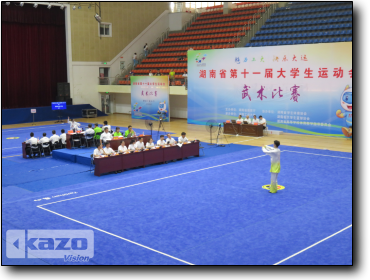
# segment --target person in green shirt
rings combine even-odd
[[[113,136],[122,136],[122,133],[120,131],[120,127],[116,127],[116,131],[114,132]]]
[[[100,135],[98,135],[96,134],[100,132],[100,133],[104,132],[102,130],[98,125],[98,123],[95,123],[94,131],[95,131],[94,139],[98,140],[100,139]]]
[[[174,85],[175,77],[175,73],[174,69],[171,69],[171,73],[170,71],[169,76],[171,83],[171,85]]]
[[[129,125],[128,128],[129,129],[125,131],[124,137],[125,137],[127,138],[130,133],[132,138],[134,136],[136,135],[136,134],[134,130],[133,130],[131,125]]]

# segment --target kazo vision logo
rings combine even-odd
[[[195,59],[197,66],[206,66],[206,63],[204,62],[206,58],[207,54],[204,54],[202,57],[201,53],[198,53]]]
[[[94,232],[91,230],[8,230],[6,233],[6,256],[9,258],[62,258],[66,262],[86,262],[94,256]]]

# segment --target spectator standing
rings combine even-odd
[[[148,44],[147,43],[145,44],[143,50],[144,48],[145,57],[147,57],[148,53]]]
[[[138,62],[137,57],[137,53],[134,53],[133,57],[133,61],[134,67],[136,66]]]
[[[153,76],[152,70],[150,70],[149,75],[149,76]]]
[[[175,77],[175,73],[174,69],[170,69],[172,70],[170,71],[169,76],[171,83],[172,87],[174,85]]]
[[[157,72],[156,76],[161,76],[160,69],[158,69]]]

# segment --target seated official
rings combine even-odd
[[[125,142],[123,141],[122,140],[118,148],[118,153],[126,153],[128,149],[127,148],[125,145]]]
[[[107,126],[109,132],[111,132],[111,126],[107,124],[109,123],[106,121],[104,121],[104,126],[103,124],[102,130],[104,131]]]
[[[34,133],[32,131],[30,134],[30,139],[26,140],[25,144],[26,143],[32,145],[37,145],[38,143],[38,139],[34,137]]]
[[[38,145],[38,139],[34,137],[34,133],[32,131],[30,134],[30,139],[26,140],[25,143],[27,144],[34,145]],[[31,147],[27,147],[26,145],[26,154],[30,156],[32,155],[30,153]]]
[[[177,143],[174,138],[171,137],[171,134],[167,134],[166,144],[173,145],[177,144]]]
[[[131,125],[129,125],[128,128],[128,130],[126,130],[124,136],[125,138],[132,137],[136,136],[136,134],[134,130],[133,130]]]
[[[182,132],[180,137],[178,137],[178,142],[181,143],[186,143],[190,141],[186,138],[186,133],[184,132]]]
[[[97,147],[94,151],[93,155],[95,156],[93,157],[100,157],[102,155],[106,155],[106,154],[103,148],[102,147],[102,143],[100,142],[95,146]]]
[[[79,129],[80,125],[80,123],[74,121],[74,119],[72,119],[70,120],[68,115],[68,123],[70,124],[70,128],[71,130],[75,129],[77,131]]]
[[[113,137],[112,136],[109,132],[108,129],[108,127],[105,127],[104,131],[101,135],[100,138],[103,143],[106,143],[104,142],[112,140]]]
[[[88,124],[88,129],[87,127],[86,131],[83,132],[86,138],[86,135],[93,135],[94,138],[95,136],[95,131],[96,130],[92,129],[92,124]],[[85,138],[82,139],[85,143],[87,147],[87,139]]]
[[[129,147],[128,145],[128,150],[131,151],[135,151],[136,149],[136,139],[132,139],[130,142]]]
[[[238,122],[238,121],[242,123],[243,123],[243,120],[242,115],[239,115],[238,119],[235,121]]]
[[[137,138],[140,140],[138,141],[137,141],[135,145],[137,151],[138,150],[143,150],[145,147],[143,140],[143,138],[141,137]]]
[[[123,136],[121,132],[120,131],[120,127],[116,127],[116,130],[113,135],[115,137],[119,136]]]
[[[146,142],[146,147],[147,149],[151,149],[155,148],[155,143],[154,145],[153,140],[151,137],[147,143]]]
[[[266,129],[266,126],[267,122],[266,121],[262,116],[261,114],[259,117],[259,124],[262,125],[263,125],[263,129]]]
[[[104,150],[105,154],[110,155],[114,155],[116,154],[114,150],[110,147],[110,142],[106,142],[105,145],[105,146]]]
[[[97,135],[97,133],[101,133],[103,132],[102,127],[101,129],[98,125],[98,123],[95,123],[94,131],[95,133],[94,137],[97,141],[98,140],[100,139],[100,135]]]
[[[160,138],[157,142],[157,146],[161,146],[162,147],[166,145],[166,141],[164,139],[164,135],[160,135]]]
[[[44,133],[43,132],[43,136],[40,140],[39,143],[41,144],[50,142],[50,139],[47,137],[45,136],[48,134]]]
[[[252,124],[259,124],[259,121],[256,117],[256,115],[254,115],[252,120]]]
[[[252,119],[249,118],[249,115],[247,115],[245,119],[243,120],[249,124],[253,123],[252,122]]]
[[[66,134],[64,129],[62,129],[61,132],[60,139],[62,140],[62,144],[65,145],[66,145]]]
[[[56,132],[54,129],[52,132],[52,136],[50,137],[50,141],[53,145],[55,142],[58,142],[60,138],[57,134],[56,136]]]

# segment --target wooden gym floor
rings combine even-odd
[[[283,133],[285,134],[275,136],[271,135],[262,137],[256,137],[238,136],[227,135],[222,139],[222,143],[235,143],[243,145],[260,146],[272,144],[274,140],[279,140],[282,145],[320,149],[326,149],[336,151],[348,152],[352,153],[352,139],[306,135],[301,134],[297,134]],[[176,133],[175,136],[180,136],[183,131],[187,133],[187,138],[191,140],[195,138],[206,142],[210,142],[210,135],[205,126],[187,124],[187,119],[177,119],[171,118],[171,122],[165,123],[164,124],[166,131]],[[131,119],[131,115],[125,114],[113,114],[105,117],[89,118],[91,119],[83,118],[76,119],[77,122],[96,123],[102,124],[106,119],[111,126],[121,126],[121,131],[127,129],[127,126],[131,124],[136,132],[140,134],[140,129],[147,129],[144,120]],[[2,129],[6,129],[32,126],[32,123],[23,123],[25,124],[6,125],[2,125]],[[36,125],[43,125],[54,124],[55,121],[48,121],[44,122],[37,122]],[[153,130],[158,131],[158,122],[154,122]]]

